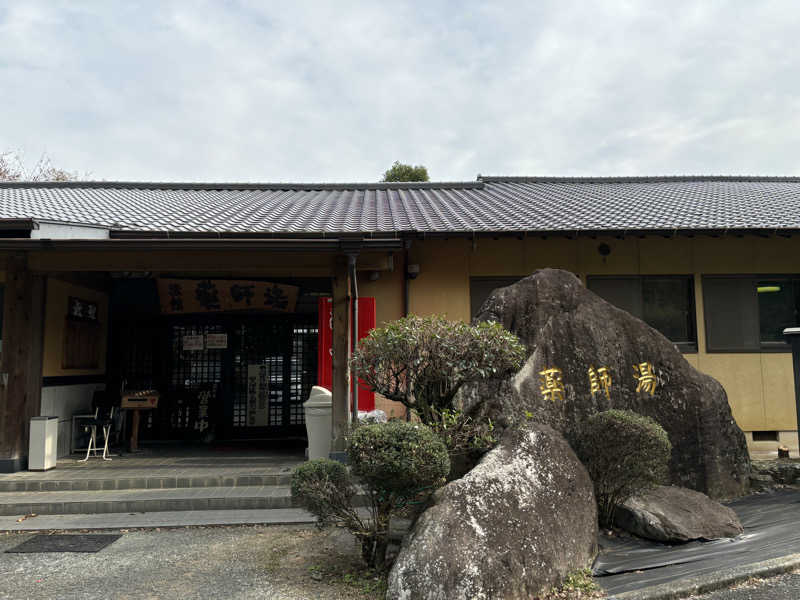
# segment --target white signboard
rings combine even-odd
[[[203,335],[187,335],[182,337],[182,346],[184,351],[200,350],[204,350],[204,340]]]
[[[269,366],[262,364],[252,364],[248,365],[247,378],[247,426],[252,427],[260,427],[268,425],[269,371]]]
[[[218,333],[216,334],[206,334],[206,346],[205,344],[206,349],[227,349],[228,345],[228,338],[227,334],[221,333],[223,334]]]

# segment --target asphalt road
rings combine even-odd
[[[800,596],[800,572],[797,572],[763,580],[759,580],[728,590],[723,590],[700,596],[691,596],[697,600],[798,600]]]
[[[346,572],[348,565],[358,563],[358,548],[339,530],[320,532],[312,528],[295,526],[245,526],[139,531],[131,531],[98,553],[49,553],[13,554],[4,552],[31,537],[30,533],[0,534],[0,599],[57,599],[62,600],[129,599],[255,599],[296,600],[312,598],[328,600],[372,598],[363,591],[363,584],[355,587],[330,574]]]

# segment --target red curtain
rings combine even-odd
[[[319,332],[318,336],[318,385],[332,390],[332,298],[319,298],[318,305]],[[363,297],[358,299],[358,312],[357,339],[363,339],[376,325],[376,304],[374,298]],[[375,405],[374,392],[370,391],[359,379],[359,410],[364,411],[374,410]]]

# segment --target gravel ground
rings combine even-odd
[[[767,579],[753,579],[744,584],[727,590],[723,590],[700,596],[690,597],[697,600],[797,600],[800,596],[800,571],[791,573]]]
[[[0,599],[34,599],[55,598],[67,600],[87,599],[218,599],[371,599],[381,597],[377,579],[359,574],[358,547],[348,533],[336,529],[323,531],[301,526],[244,526],[125,531],[121,539],[95,554],[66,553],[13,554],[4,552],[31,537],[29,533],[0,534]]]

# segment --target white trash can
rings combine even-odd
[[[308,439],[308,459],[328,458],[331,450],[332,426],[332,394],[328,389],[318,386],[314,386],[311,391],[308,400],[304,403],[305,417]]]
[[[58,448],[58,417],[50,416],[40,416],[31,418],[30,424],[28,470],[35,471],[44,471],[56,467]]]

